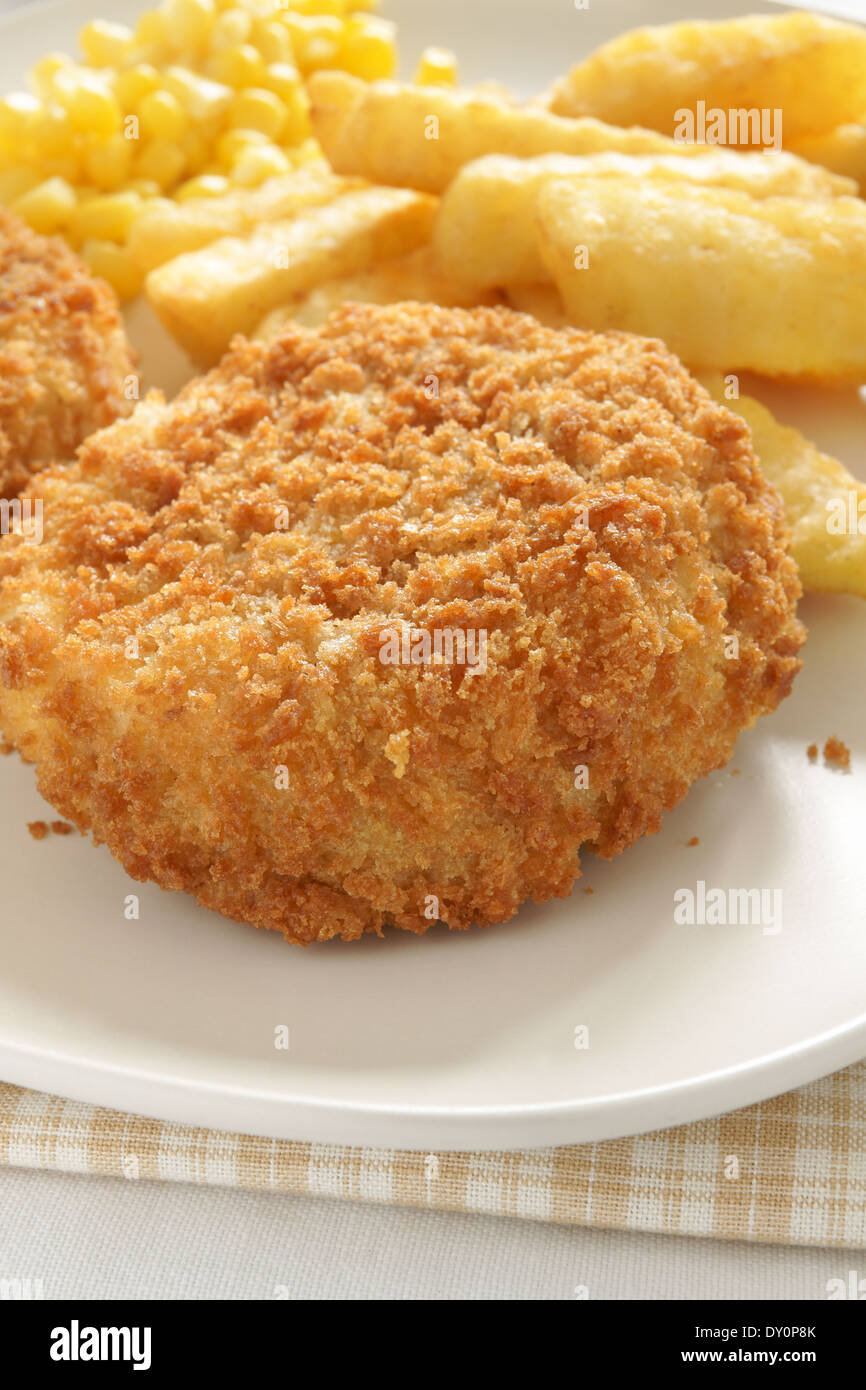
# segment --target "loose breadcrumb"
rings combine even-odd
[[[700,843],[699,837],[694,836],[687,841],[687,847],[691,847],[698,846]]]
[[[814,762],[817,759],[819,751],[817,743],[811,743],[807,749],[807,756],[809,760]]]
[[[60,820],[51,821],[51,829],[54,834],[65,836],[74,833],[75,827],[67,822]]]
[[[36,840],[43,840],[49,833],[49,825],[44,821],[38,820],[28,824],[27,828],[31,836]]]
[[[839,739],[835,736],[831,736],[825,743],[823,754],[825,761],[832,766],[845,770],[850,770],[851,756],[849,748]]]

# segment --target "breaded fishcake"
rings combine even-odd
[[[40,790],[62,815],[106,843],[132,876],[194,893],[202,904],[305,943],[395,926],[422,933],[437,917],[458,928],[507,920],[524,900],[567,895],[578,873],[581,845],[611,857],[658,825],[695,779],[727,762],[738,734],[789,693],[804,632],[793,614],[799,587],[779,498],[760,474],[745,422],[718,405],[657,340],[547,328],[506,308],[459,310],[409,303],[386,307],[347,304],[316,331],[290,325],[268,345],[238,340],[220,365],[168,405],[153,395],[131,417],[88,440],[73,467],[41,476],[47,534],[41,546],[10,536],[0,550],[0,725],[38,770]]]
[[[0,207],[0,496],[10,498],[23,489],[32,475],[51,462],[67,460],[86,436],[130,412],[133,403],[124,396],[124,379],[135,370],[116,299],[109,286],[92,275],[84,263],[58,238],[47,239],[35,233],[20,219]]]

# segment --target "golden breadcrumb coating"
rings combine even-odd
[[[124,379],[135,370],[115,295],[59,238],[48,239],[33,232],[21,219],[0,208],[0,497],[13,497],[45,464],[69,459],[86,436],[130,412],[133,403],[124,396]]]
[[[414,304],[344,306],[317,331],[290,326],[268,345],[237,340],[220,365],[168,405],[154,394],[132,416],[88,440],[74,465],[41,475],[46,537],[41,545],[11,536],[0,547],[0,726],[26,758],[37,761],[40,790],[60,813],[107,844],[133,877],[192,892],[206,906],[304,942],[379,932],[388,924],[422,933],[437,916],[455,928],[505,921],[527,900],[567,895],[578,875],[581,844],[608,858],[654,830],[695,779],[728,761],[737,735],[789,693],[804,632],[793,614],[799,590],[780,501],[760,473],[745,422],[717,405],[662,344],[623,334],[549,329],[506,308],[463,310]],[[417,632],[458,631],[486,635],[486,666],[383,663],[383,633],[404,625]]]

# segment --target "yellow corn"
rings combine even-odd
[[[392,77],[396,67],[395,26],[391,23],[372,17],[355,17],[347,21],[342,31],[338,65],[354,75],[369,81]]]
[[[183,183],[175,192],[175,199],[180,202],[201,198],[218,198],[223,196],[231,189],[230,181],[224,175],[211,175],[203,174],[192,178]]]
[[[124,297],[138,292],[141,280],[124,244],[142,209],[191,199],[231,197],[322,154],[311,132],[304,74],[331,65],[367,78],[390,76],[395,66],[394,28],[370,15],[376,0],[158,0],[132,27],[96,17],[80,29],[79,60],[49,51],[29,70],[30,90],[0,98],[0,204],[13,206],[36,228],[63,234]],[[427,50],[419,68],[419,81],[456,81],[456,61],[443,50]]]
[[[68,221],[73,236],[83,241],[92,239],[118,243],[122,243],[126,240],[131,226],[142,206],[142,200],[137,193],[129,191],[94,197],[78,204]]]
[[[113,135],[105,139],[91,138],[85,146],[82,163],[84,173],[91,183],[106,191],[117,190],[129,180],[133,166],[134,143],[121,135]]]
[[[44,234],[54,234],[67,225],[76,207],[76,193],[74,188],[62,178],[55,177],[47,180],[17,197],[11,204],[11,210],[23,218],[35,230]]]
[[[128,250],[112,242],[93,239],[84,242],[81,248],[81,255],[93,272],[106,280],[121,299],[132,299],[139,293],[143,282],[143,276]]]
[[[159,90],[149,94],[142,99],[139,110],[140,136],[146,140],[160,139],[170,141],[179,141],[185,133],[187,126],[187,116],[180,102],[169,91]]]
[[[101,20],[94,20],[82,28],[79,35],[79,44],[83,56],[88,64],[93,67],[115,67],[124,64],[131,54],[135,43],[135,36],[132,30],[123,25]]]
[[[157,183],[162,190],[170,190],[180,179],[186,170],[186,159],[184,153],[177,145],[166,139],[158,139],[150,142],[139,154],[134,166],[135,177],[149,179]]]
[[[233,128],[258,130],[273,140],[278,140],[286,124],[287,114],[285,106],[275,94],[265,89],[247,88],[235,97],[229,116],[229,124]]]
[[[237,89],[258,84],[264,72],[265,64],[261,55],[255,47],[247,43],[230,46],[217,51],[208,59],[208,74],[217,81]]]
[[[436,47],[428,47],[423,52],[416,70],[414,81],[421,85],[456,85],[459,77],[456,55],[450,50]]]
[[[54,80],[59,102],[67,110],[73,130],[80,133],[108,135],[115,133],[120,127],[122,118],[120,108],[114,96],[99,76],[84,69],[62,69]]]
[[[292,166],[291,161],[285,153],[272,143],[260,146],[254,145],[249,146],[241,152],[231,169],[232,182],[242,187],[255,187],[269,178],[289,172]]]

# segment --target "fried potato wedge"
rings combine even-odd
[[[429,247],[422,247],[407,256],[377,265],[359,274],[334,279],[296,296],[293,300],[268,314],[256,330],[255,337],[266,340],[276,335],[286,323],[293,321],[310,328],[319,327],[340,304],[348,301],[382,304],[410,301],[439,304],[445,307],[471,307],[502,302],[501,296],[450,278],[440,269]]]
[[[360,182],[336,176],[322,159],[268,180],[255,190],[241,189],[218,198],[202,198],[172,203],[161,199],[156,206],[145,209],[130,229],[129,247],[141,271],[147,272],[182,254],[197,250],[225,236],[242,236],[253,231],[259,223],[287,219],[305,208],[328,203]]]
[[[749,16],[732,20],[687,22],[632,30],[604,45],[553,86],[550,108],[561,116],[580,117],[593,116],[617,126],[641,125],[669,135],[677,131],[678,112],[697,109],[698,102],[722,110],[781,110],[783,140],[788,142],[859,119],[866,108],[866,32],[859,27],[805,11],[766,16]]]
[[[441,265],[452,275],[480,285],[496,286],[543,281],[547,276],[538,246],[536,207],[540,189],[553,177],[583,178],[597,176],[696,182],[748,192],[754,197],[799,196],[819,200],[858,192],[856,184],[790,155],[772,152],[746,154],[715,148],[701,160],[682,159],[679,154],[630,156],[613,152],[583,157],[552,153],[524,159],[500,155],[489,155],[462,167],[442,198],[434,232],[434,246]]]
[[[838,460],[821,452],[797,430],[780,424],[765,406],[750,396],[727,399],[724,376],[713,372],[699,377],[714,399],[747,420],[764,474],[781,494],[793,536],[792,552],[799,568],[804,588],[817,592],[848,593],[866,598],[866,485],[853,477]]]
[[[437,200],[423,194],[396,188],[367,188],[345,194],[328,204],[303,211],[296,219],[261,224],[249,238],[223,238],[200,250],[182,255],[151,272],[145,284],[148,296],[162,322],[196,362],[207,367],[219,359],[236,333],[251,334],[267,313],[317,285],[362,270],[379,261],[393,259],[429,241]]]
[[[861,119],[861,123],[846,124],[826,133],[804,138],[791,147],[804,159],[811,161],[855,181],[862,197],[866,192],[866,124]]]
[[[314,133],[337,174],[360,175],[374,182],[441,193],[463,165],[488,153],[501,153],[527,157],[554,151],[582,156],[610,150],[633,154],[676,153],[686,157],[705,157],[711,147],[677,143],[649,130],[624,130],[589,119],[574,121],[555,116],[538,106],[516,106],[490,95],[431,86],[415,86],[389,81],[366,82],[341,72],[323,71],[312,74],[308,84]]]
[[[542,260],[560,290],[572,323],[598,330],[618,328],[661,338],[691,367],[749,368],[771,376],[861,379],[866,371],[866,206],[860,199],[843,197],[814,204],[798,198],[754,199],[739,191],[658,180],[644,182],[637,200],[631,180],[590,178],[550,181],[539,190],[538,213]]]

